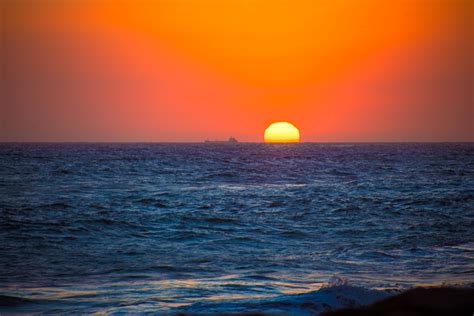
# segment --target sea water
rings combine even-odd
[[[367,303],[387,295],[386,289],[401,289],[419,285],[456,284],[468,286],[474,283],[474,143],[420,144],[323,144],[311,143],[289,144],[138,144],[0,144],[0,276],[1,312],[81,313],[86,312],[130,313],[219,312],[281,312],[293,314],[315,314],[330,308]]]

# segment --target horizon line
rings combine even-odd
[[[237,143],[233,143],[230,145],[247,144],[298,144],[402,144],[417,143],[421,144],[423,143],[430,144],[453,143],[474,143],[474,140],[464,140],[432,141],[415,141],[410,140],[406,141],[306,141],[283,143],[266,143],[263,141],[238,141]],[[210,145],[204,140],[202,141],[0,141],[0,144],[205,144]],[[216,143],[212,143],[210,144],[229,145],[226,140]]]

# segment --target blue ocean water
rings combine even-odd
[[[385,295],[383,289],[442,283],[468,285],[474,283],[474,143],[426,144],[227,144],[0,144],[0,294],[5,296],[0,312],[56,312],[69,313],[92,312],[219,312],[238,311],[287,312],[291,314],[315,314],[326,308],[367,302]]]

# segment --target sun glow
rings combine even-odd
[[[271,124],[265,131],[264,135],[264,139],[265,143],[294,143],[300,141],[300,135],[299,131],[293,124],[286,122],[277,122]]]

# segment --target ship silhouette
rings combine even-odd
[[[205,143],[212,143],[229,144],[234,144],[238,143],[237,139],[233,137],[230,137],[227,141],[213,140],[205,140]]]

